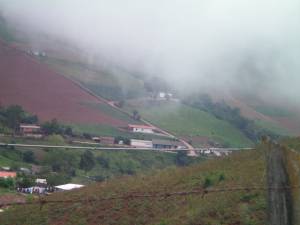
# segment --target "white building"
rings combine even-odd
[[[128,127],[129,130],[133,132],[142,133],[154,133],[154,127],[150,126],[142,125],[135,125],[129,124]]]
[[[45,184],[46,185],[47,184],[47,180],[46,179],[42,179],[38,178],[35,180],[36,184]]]

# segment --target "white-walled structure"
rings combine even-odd
[[[142,133],[154,133],[154,128],[152,126],[140,125],[135,125],[129,124],[128,127],[129,130],[133,132]]]

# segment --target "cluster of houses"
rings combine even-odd
[[[35,185],[31,187],[23,188],[17,188],[17,191],[21,193],[28,194],[36,194],[40,195],[43,194],[47,194],[55,192],[68,191],[79,188],[84,187],[84,185],[78,184],[74,184],[70,183],[61,185],[55,186],[48,185],[46,179],[36,179]]]
[[[213,156],[218,157],[227,156],[233,152],[230,150],[221,150],[210,148],[205,149],[196,151],[198,152],[198,154],[206,156]]]
[[[182,149],[186,148],[181,142],[172,140],[162,139],[143,140],[137,139],[130,139],[128,143],[125,144],[129,145],[134,148],[145,148],[154,149],[152,148],[159,149]],[[151,134],[155,134],[158,133],[155,128],[156,127],[145,125],[137,125],[129,124],[127,128],[128,131],[135,133]],[[114,137],[93,137],[92,140],[101,144],[106,145],[112,146],[116,144],[120,146],[121,145],[125,145],[124,140],[118,140],[117,143]]]
[[[21,193],[28,194],[46,194],[54,192],[63,191],[67,191],[79,188],[84,187],[84,185],[78,184],[74,184],[70,183],[56,186],[52,186],[47,184],[47,180],[45,179],[37,178],[35,181],[35,185],[31,187],[25,187],[27,188],[21,187],[17,187],[17,191]],[[11,179],[16,179],[17,175],[17,172],[13,171],[0,171],[0,178],[4,179],[13,178]]]
[[[130,141],[129,143],[131,147],[136,148],[142,148],[142,149],[146,148],[153,149],[153,148],[158,149],[182,149],[186,148],[180,141],[166,140],[156,139],[150,140],[130,139]],[[113,137],[93,137],[92,139],[96,142],[106,145],[112,146],[115,145],[115,138]],[[118,146],[123,145],[124,145],[124,141],[123,140],[119,140],[117,144]]]

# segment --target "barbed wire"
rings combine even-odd
[[[278,191],[295,189],[300,188],[300,186],[292,186],[274,187],[253,186],[249,187],[240,187],[218,188],[207,188],[195,189],[190,191],[168,192],[164,192],[160,193],[158,192],[132,193],[125,195],[115,196],[100,198],[93,198],[77,199],[55,200],[48,200],[44,198],[40,197],[36,200],[23,202],[18,202],[0,203],[0,208],[5,207],[11,206],[26,205],[40,205],[41,207],[46,204],[50,204],[73,203],[82,203],[89,202],[87,203],[96,202],[108,201],[123,200],[139,199],[146,198],[158,198],[167,199],[172,197],[194,195],[201,195],[202,199],[205,195],[209,194],[225,192],[244,191],[249,191],[247,192],[254,191]]]

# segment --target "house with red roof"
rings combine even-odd
[[[4,171],[0,171],[0,178],[10,178],[8,177],[12,178],[16,178],[17,174],[16,172]]]

